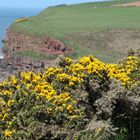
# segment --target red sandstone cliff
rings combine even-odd
[[[64,45],[64,43],[60,41],[53,38],[47,37],[49,36],[41,37],[40,37],[22,34],[20,33],[12,32],[8,31],[6,36],[4,40],[3,41],[5,47],[3,48],[4,54],[4,60],[8,63],[12,63],[17,64],[17,63],[21,65],[25,64],[29,64],[34,61],[32,58],[24,56],[25,55],[16,57],[17,52],[22,52],[32,50],[37,54],[42,54],[46,56],[46,60],[45,58],[43,61],[42,59],[43,63],[47,64],[51,62],[53,60],[50,60],[47,56],[52,55],[67,54],[72,52],[72,51],[69,47]],[[38,62],[41,61],[36,59],[37,63]]]

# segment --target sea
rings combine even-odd
[[[1,59],[3,55],[1,49],[3,46],[2,40],[3,40],[6,34],[6,32],[11,23],[14,22],[17,18],[28,17],[35,16],[41,12],[43,10],[41,9],[24,8],[2,8],[4,7],[0,8],[0,57]]]

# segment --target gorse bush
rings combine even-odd
[[[140,65],[139,58],[134,56],[129,56],[119,64],[105,64],[92,56],[79,58],[75,63],[69,58],[63,57],[57,66],[48,67],[40,72],[37,73],[32,71],[26,72],[20,72],[6,80],[0,83],[0,139],[5,140],[11,139],[36,140],[80,140],[85,139],[90,140],[103,139],[107,139],[114,136],[117,132],[116,123],[117,119],[121,117],[123,113],[127,117],[139,117],[137,110],[139,110],[138,101],[135,104],[134,98],[136,94],[131,94],[135,87],[138,87],[139,83],[139,67]],[[138,109],[134,109],[132,104],[127,103],[133,103]],[[120,104],[123,105],[120,110]]]

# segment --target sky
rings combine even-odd
[[[5,7],[3,8],[7,7],[12,8],[18,8],[16,7],[21,8],[36,8],[40,9],[45,8],[49,6],[61,4],[69,4],[76,3],[96,1],[104,1],[102,0],[0,0],[0,7]]]

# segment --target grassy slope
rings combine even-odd
[[[72,35],[74,36],[75,34],[80,33],[84,33],[104,30],[107,29],[140,29],[140,17],[138,13],[140,13],[140,8],[138,7],[123,8],[119,7],[111,7],[111,5],[114,5],[120,3],[124,3],[130,1],[135,1],[133,0],[114,0],[116,1],[109,2],[89,3],[72,5],[68,6],[62,6],[52,7],[48,8],[35,17],[31,17],[29,21],[17,23],[15,23],[11,25],[10,30],[18,31],[27,34],[33,34],[38,36],[42,36],[47,35],[57,38],[61,40],[68,45],[72,46],[74,48],[75,52],[78,52],[78,56],[80,55],[93,54],[102,59],[106,61],[115,61],[111,55],[109,56],[100,50],[96,50],[93,52],[85,46],[78,45],[81,43],[77,43],[71,39],[67,39],[67,36]],[[76,41],[80,41],[80,38],[79,40]]]

